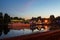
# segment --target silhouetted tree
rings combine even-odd
[[[18,20],[18,17],[14,17],[15,20]]]
[[[9,18],[12,20],[15,18],[11,17]]]
[[[8,24],[10,21],[10,16],[6,13],[5,12],[4,19],[4,34],[7,34],[9,31]]]
[[[55,19],[54,15],[50,15],[50,19],[52,25],[53,24],[55,23]]]
[[[3,25],[3,15],[1,11],[0,13],[0,37],[2,35]]]
[[[60,16],[56,17],[56,22],[59,26],[60,24]]]
[[[37,23],[37,21],[42,19],[40,15],[39,18],[38,16],[36,21]]]
[[[32,17],[31,21],[32,20],[36,20],[37,18],[36,17]]]
[[[55,20],[59,20],[60,22],[60,16],[59,16],[55,18],[57,19]]]
[[[37,17],[38,21],[40,19],[41,21],[41,16]]]
[[[55,18],[54,15],[51,15],[50,17],[51,25],[50,30],[54,30],[58,29],[58,26],[56,26],[57,24],[56,20],[60,18]]]
[[[22,20],[22,18],[18,18],[18,20]]]

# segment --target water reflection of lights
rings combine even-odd
[[[41,30],[44,30],[44,28],[41,28]]]
[[[6,35],[5,36],[3,32],[2,35],[1,34],[0,39],[12,37],[24,35],[33,33],[42,32],[50,31],[43,28],[41,28],[41,30],[35,29],[32,33],[32,30],[28,29],[26,29],[22,30],[24,29],[18,30],[10,30],[10,32]],[[43,26],[47,28],[49,26]]]
[[[35,29],[34,32],[39,32],[39,30],[37,29]]]
[[[41,31],[41,30],[44,31],[48,31],[49,29],[49,27],[47,26],[37,25],[38,30]]]
[[[48,26],[45,26],[45,29],[48,29]]]
[[[49,29],[49,27],[47,26],[45,26],[45,30],[48,31]]]

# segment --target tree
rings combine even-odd
[[[22,18],[18,18],[18,20],[22,20]]]
[[[32,17],[31,21],[33,21],[33,22],[37,20],[37,18],[36,17]]]
[[[59,16],[55,18],[57,19],[55,20],[60,20],[60,16]]]
[[[0,13],[0,37],[2,35],[3,25],[3,15],[1,11]]]
[[[15,18],[11,17],[9,18],[12,20]]]
[[[36,21],[39,22],[37,21],[42,19],[41,16],[38,16]]]
[[[52,25],[53,24],[55,23],[55,19],[54,15],[50,15],[50,19]]]
[[[55,19],[54,15],[50,15],[50,19],[51,23],[50,22],[51,25],[50,30],[56,30],[57,29],[56,22],[56,17]]]
[[[9,31],[8,25],[10,21],[10,16],[6,13],[5,12],[4,19],[4,34],[7,34]]]
[[[40,19],[41,21],[41,16],[37,17],[38,21]]]
[[[60,24],[60,16],[56,17],[56,22],[59,26]]]
[[[18,17],[14,17],[15,20],[18,20]]]

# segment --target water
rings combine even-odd
[[[44,29],[41,29],[40,31],[36,29],[32,32],[32,30],[28,29],[23,29],[19,30],[9,30],[11,31],[7,33],[9,34],[5,35],[4,34],[3,32],[2,35],[1,34],[0,39],[12,37],[19,36],[23,35],[30,34],[38,32],[45,32]]]

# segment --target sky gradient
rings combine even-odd
[[[49,17],[51,15],[60,16],[60,0],[0,0],[0,12],[7,13],[11,16],[14,17],[14,16],[21,17],[28,19],[32,17],[39,17],[37,16],[45,17]]]

